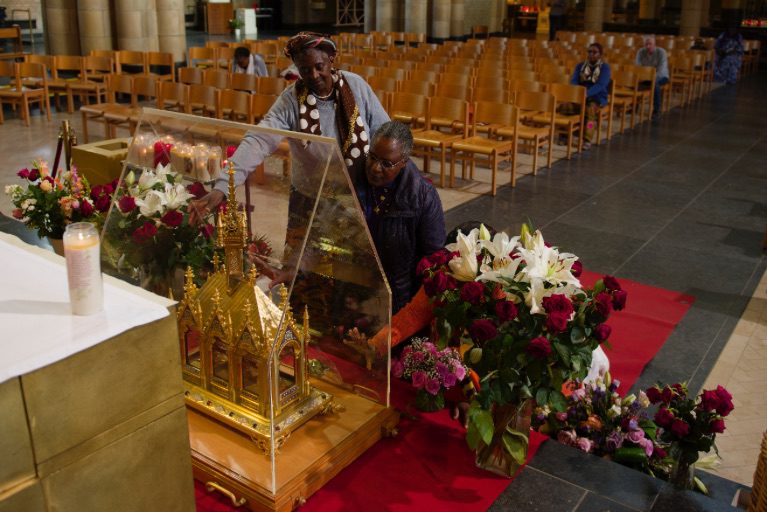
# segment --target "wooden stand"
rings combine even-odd
[[[270,459],[247,437],[191,409],[187,410],[194,477],[205,484],[209,491],[216,490],[228,496],[235,506],[246,506],[253,511],[288,511],[302,505],[306,499],[382,437],[396,433],[395,427],[399,419],[399,413],[348,391],[334,386],[324,386],[345,409],[331,415],[315,417],[292,434],[278,452],[275,459],[274,483]]]

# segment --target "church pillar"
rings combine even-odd
[[[45,26],[44,30],[46,49],[46,53],[50,55],[80,55],[81,51],[78,24],[77,0],[45,0],[42,5],[45,16]]]
[[[584,30],[590,32],[601,32],[603,27],[604,4],[606,0],[592,0],[586,3],[584,18]]]
[[[700,27],[708,27],[710,23],[710,18],[709,20],[710,12],[710,0],[701,0],[701,10],[700,15],[701,13]]]
[[[156,0],[157,12],[157,23],[159,51],[164,52],[172,53],[174,57],[174,61],[179,62],[183,61],[186,48],[186,34],[184,14],[184,0]]]
[[[395,9],[394,0],[376,0],[376,31],[388,32],[394,30],[394,19]]]
[[[464,25],[464,0],[451,0],[450,29],[450,36],[456,38],[463,37],[466,33]]]
[[[77,0],[77,10],[80,44],[80,50],[83,55],[87,55],[92,50],[112,50],[113,47],[109,0]]]
[[[121,50],[142,51],[157,51],[159,47],[157,29],[157,17],[155,0],[114,0],[117,37],[117,49]]]
[[[433,0],[432,33],[432,37],[443,40],[449,38],[450,34],[451,16],[451,0]]]
[[[376,24],[376,0],[364,0],[364,32],[368,33],[375,30]]]
[[[657,7],[656,4],[656,0],[640,0],[638,17],[640,21],[651,22],[656,19],[656,11]]]
[[[702,8],[700,0],[682,0],[680,23],[680,35],[687,36],[698,36],[700,32],[702,13],[701,15]]]
[[[427,0],[405,0],[405,18],[404,31],[406,32],[427,34]]]
[[[613,0],[604,0],[603,15],[603,23],[611,23],[613,20],[612,16],[613,10]]]

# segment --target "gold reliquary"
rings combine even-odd
[[[286,288],[281,285],[279,306],[256,285],[256,272],[254,268],[245,275],[243,257],[246,238],[245,218],[235,200],[233,172],[230,168],[230,192],[226,212],[219,215],[216,244],[224,250],[224,263],[214,257],[214,270],[201,286],[195,286],[192,269],[187,271],[183,297],[178,308],[178,323],[186,404],[193,408],[248,435],[267,454],[281,446],[292,432],[314,416],[334,410],[333,397],[329,393],[313,388],[308,381],[307,349],[310,338],[308,309],[304,308],[301,325],[295,321],[289,302]]]

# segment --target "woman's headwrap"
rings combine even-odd
[[[316,49],[324,51],[330,55],[334,55],[338,52],[335,44],[330,38],[319,33],[311,32],[301,32],[289,39],[284,50],[285,56],[293,60],[299,54],[308,49]]]

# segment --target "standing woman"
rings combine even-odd
[[[600,108],[607,104],[609,86],[611,78],[610,66],[602,61],[603,47],[598,43],[593,43],[588,48],[588,56],[586,61],[577,64],[571,79],[572,84],[587,87],[586,111],[585,115],[586,121],[583,149],[589,149],[594,136],[596,123],[598,119]]]
[[[335,69],[336,46],[332,40],[320,34],[303,31],[289,40],[284,51],[298,69],[300,79],[282,92],[258,126],[336,138],[350,173],[355,169],[364,167],[369,145],[369,136],[390,119],[377,97],[365,80],[356,74]],[[305,203],[312,206],[319,178],[316,164],[328,158],[322,145],[306,143],[297,139],[289,139],[293,165],[291,172],[291,210],[303,210]],[[241,185],[252,171],[277,149],[282,137],[265,133],[247,132],[231,159],[236,171],[234,184]],[[228,190],[227,178],[220,178],[210,193],[194,203],[203,212],[212,211],[223,201]]]
[[[735,26],[729,26],[726,32],[719,35],[715,43],[715,50],[716,54],[715,63],[715,80],[719,82],[723,82],[727,84],[735,84],[738,78],[744,52],[743,38]]]

